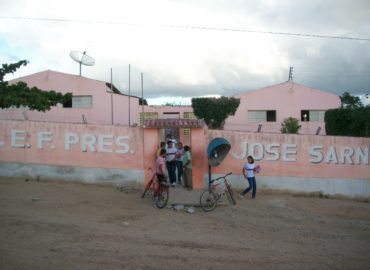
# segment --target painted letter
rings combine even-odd
[[[111,135],[99,135],[99,152],[112,152],[112,144],[113,136]],[[106,146],[109,146],[109,148],[106,148]]]
[[[96,138],[94,134],[83,134],[82,137],[82,143],[81,148],[83,152],[87,152],[87,148],[88,146],[91,152],[95,152],[94,144],[97,142]]]
[[[282,147],[282,160],[285,161],[294,162],[298,159],[296,159],[297,149],[297,145],[293,144],[283,144]],[[294,155],[290,157],[287,156],[290,155]]]
[[[359,147],[355,149],[355,164],[363,164],[368,165],[369,163],[369,148],[367,147],[366,146],[362,152],[362,149]]]
[[[349,147],[341,147],[341,150],[339,158],[339,163],[341,164],[345,164],[346,162],[347,159],[349,164],[353,164],[351,157],[352,156],[354,152],[353,148]]]
[[[65,142],[64,144],[65,150],[70,150],[70,145],[73,144],[77,144],[79,141],[79,136],[77,134],[73,133],[67,133],[65,136]]]
[[[266,148],[266,153],[271,155],[273,156],[268,156],[267,155],[266,160],[274,161],[279,160],[280,157],[278,149],[272,149],[275,148],[280,147],[280,144],[274,143],[276,144],[268,144]]]
[[[129,136],[118,136],[116,139],[116,143],[117,145],[122,147],[122,149],[118,149],[114,152],[121,154],[125,154],[129,152],[130,148],[128,144],[124,142],[124,140],[128,140],[130,139]]]
[[[259,160],[263,159],[264,155],[264,148],[262,144],[260,143],[253,143],[252,145],[251,143],[249,150],[249,154],[252,155],[255,160]]]
[[[13,147],[20,148],[24,148],[27,146],[23,143],[17,143],[20,142],[25,142],[25,138],[26,132],[22,130],[12,130],[11,133],[11,146]],[[19,135],[24,135],[22,136],[17,136]]]
[[[43,142],[51,142],[52,140],[52,132],[48,131],[50,132],[40,132],[38,133],[37,142],[37,148],[42,149],[43,147]]]
[[[247,142],[243,142],[242,145],[242,154],[241,152],[240,156],[234,153],[232,153],[233,158],[236,159],[242,160],[247,158],[247,151],[248,147]]]
[[[312,163],[318,163],[322,162],[323,158],[323,153],[322,155],[321,151],[323,148],[323,146],[321,145],[314,145],[309,148],[309,153],[312,157],[316,157],[313,159],[308,160]]]
[[[335,149],[335,147],[334,146],[330,146],[328,150],[327,155],[325,159],[325,162],[328,163],[333,162],[331,163],[337,164],[338,162],[337,155]]]

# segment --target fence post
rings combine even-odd
[[[28,120],[28,117],[26,111],[21,112],[23,113],[24,120]]]
[[[82,122],[85,124],[87,124],[87,122],[85,118],[85,116],[86,115],[82,114]]]
[[[258,127],[257,132],[261,132],[262,126],[262,124],[259,124]]]

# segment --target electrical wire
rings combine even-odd
[[[38,18],[32,17],[10,16],[1,16],[0,14],[0,19],[25,20],[56,22],[80,23],[103,24],[114,24],[134,26],[145,27],[160,27],[173,28],[184,29],[197,30],[220,31],[238,32],[249,33],[261,34],[276,35],[291,36],[306,37],[318,38],[333,39],[350,40],[359,41],[370,41],[370,38],[369,38],[342,36],[320,35],[316,34],[297,33],[285,32],[266,31],[258,30],[252,30],[241,28],[230,28],[214,27],[210,27],[191,25],[163,25],[136,23],[131,22],[113,21],[86,20],[69,19],[57,18]]]

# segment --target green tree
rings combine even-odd
[[[343,108],[331,109],[325,112],[325,129],[327,135],[346,136],[366,137],[370,137],[370,107],[363,107],[359,108]]]
[[[348,92],[344,92],[340,98],[341,100],[341,104],[342,108],[347,108],[351,109],[358,108],[362,108],[363,106],[363,105],[359,97],[355,96],[353,96]]]
[[[227,117],[231,115],[234,115],[240,103],[240,99],[232,97],[228,98],[229,97],[221,97],[219,98],[192,98],[192,105],[193,111],[195,115],[198,119],[204,119],[205,122],[210,129],[223,129],[224,123]]]
[[[299,125],[299,123],[298,119],[291,117],[287,117],[289,118],[284,119],[282,123],[281,124],[281,130],[280,128],[281,133],[287,133],[294,134],[298,134],[300,127],[301,129],[301,125]]]
[[[22,82],[18,82],[14,84],[10,84],[6,81],[4,81],[5,74],[14,73],[19,67],[28,65],[28,61],[24,60],[18,61],[20,62],[9,64],[2,64],[2,68],[0,68],[0,108],[3,109],[14,107],[18,108],[22,106],[26,107],[31,110],[43,111],[44,112],[48,110],[53,106],[56,106],[59,102],[60,104],[71,102],[72,97],[72,93],[68,93],[64,94],[58,92],[52,91],[44,91],[35,87],[29,88],[26,83]]]

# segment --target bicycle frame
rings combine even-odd
[[[211,183],[210,188],[211,188],[213,192],[215,192],[218,197],[220,198],[226,193],[224,192],[230,190],[231,187],[226,178],[226,176],[231,175],[231,173],[229,173],[224,176],[211,180]],[[216,181],[220,181],[218,180],[222,180],[222,182],[215,183]],[[221,187],[221,189],[218,189],[218,187]]]
[[[148,191],[151,190],[153,191],[153,196],[155,196],[158,191],[159,187],[159,183],[157,177],[158,176],[154,173],[153,172],[152,178],[150,178],[149,182],[145,185],[145,189],[143,194],[142,197],[143,198]]]
[[[225,194],[231,204],[236,204],[236,202],[233,196],[233,192],[229,183],[226,177],[232,174],[233,173],[229,173],[225,175],[211,180],[208,189],[204,191],[201,195],[200,200],[200,205],[204,211],[212,211],[218,203],[222,202],[222,199]],[[220,180],[222,180],[221,184],[220,182],[216,183],[216,182]]]
[[[156,173],[153,172],[153,174],[151,178],[148,183],[147,183],[143,192],[140,198],[144,198],[148,191],[152,189],[153,191],[153,197],[155,201],[157,208],[162,208],[167,204],[169,193],[168,184],[161,182],[161,184],[158,180]]]

